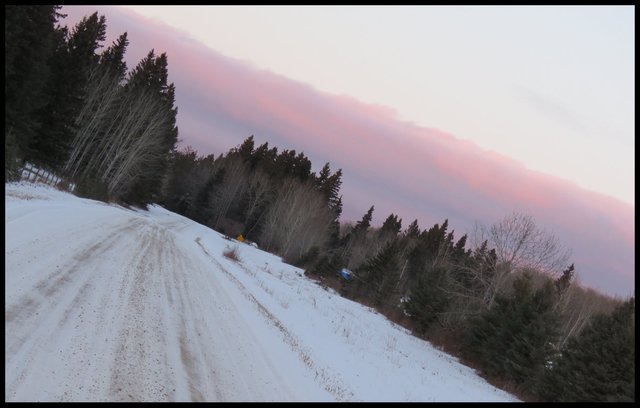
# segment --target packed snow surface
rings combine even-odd
[[[155,205],[146,212],[79,198],[44,185],[5,183],[5,401],[517,401],[515,397],[488,384],[471,369],[364,306],[343,298],[304,276],[302,270],[282,262],[277,256],[223,237],[219,233]],[[235,248],[240,261],[229,260],[223,253]]]

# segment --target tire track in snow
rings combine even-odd
[[[102,241],[81,249],[68,263],[34,285],[29,295],[22,296],[14,303],[6,306],[5,320],[6,342],[5,367],[12,375],[12,380],[7,379],[7,396],[29,395],[33,391],[23,390],[22,384],[28,378],[39,376],[38,369],[42,366],[52,362],[63,363],[76,357],[83,359],[90,349],[85,342],[78,340],[79,335],[88,329],[85,313],[93,305],[85,303],[100,289],[101,278],[99,266],[104,257],[118,245],[121,234],[131,234],[140,224],[136,220],[116,225]],[[65,395],[51,395],[51,399],[64,400],[69,393]],[[74,344],[73,348],[63,347],[70,343]],[[79,373],[85,370],[84,366],[80,365]],[[61,355],[50,354],[58,350]]]
[[[219,283],[219,279],[213,279],[208,265],[187,257],[177,247],[177,253],[172,256],[183,264],[179,270],[188,274],[188,279],[182,279],[180,285],[176,285],[177,299],[189,317],[182,322],[180,329],[181,350],[185,351],[182,361],[187,371],[190,389],[198,389],[208,402],[214,399],[218,401],[281,401],[296,400],[295,393],[280,375],[281,368],[273,364],[267,352],[261,347],[260,338],[251,328],[249,324],[233,305],[230,295]]]
[[[340,380],[340,376],[334,372],[329,372],[329,369],[319,366],[302,347],[299,339],[289,331],[285,327],[282,322],[278,319],[260,302],[248,291],[246,287],[215,258],[206,249],[201,243],[200,236],[194,240],[201,249],[229,279],[240,291],[244,297],[251,301],[267,321],[278,329],[284,340],[297,354],[306,367],[313,372],[323,388],[335,396],[338,401],[352,401],[354,396],[353,392],[338,384],[345,383]],[[243,264],[237,263],[245,272],[250,273]]]
[[[151,337],[165,331],[158,319],[149,319],[147,305],[147,297],[154,287],[148,283],[149,275],[157,273],[157,266],[153,262],[155,254],[154,248],[158,245],[160,240],[158,228],[148,224],[141,238],[143,243],[139,249],[139,257],[128,265],[128,269],[131,273],[128,285],[124,287],[128,292],[122,308],[121,324],[118,333],[114,359],[111,366],[111,374],[109,390],[110,399],[117,402],[140,402],[149,400],[160,401],[165,401],[169,399],[169,395],[164,387],[155,387],[158,383],[158,370],[162,369],[163,361],[152,355],[154,349],[150,347]]]
[[[284,376],[282,369],[261,344],[260,332],[251,327],[253,322],[235,302],[227,286],[211,274],[211,265],[205,258],[193,257],[194,246],[182,242],[170,228],[185,229],[184,223],[158,222],[153,218],[131,214],[115,220],[105,232],[85,227],[70,246],[65,240],[52,241],[30,251],[60,252],[53,258],[43,255],[31,270],[24,266],[15,273],[28,271],[33,283],[19,286],[22,291],[5,304],[6,353],[5,357],[6,401],[285,401],[298,399],[308,391],[294,390]],[[48,271],[50,259],[60,260],[61,270]]]
[[[85,249],[79,254],[74,256],[75,263],[61,267],[51,274],[40,280],[35,286],[35,299],[33,295],[26,295],[19,299],[16,303],[5,308],[5,325],[11,325],[17,318],[19,326],[25,324],[24,320],[34,316],[34,311],[39,308],[42,302],[52,298],[62,288],[66,287],[75,280],[77,275],[83,271],[82,267],[85,262],[101,253],[107,252],[115,245],[121,234],[129,233],[139,225],[139,221],[137,220],[129,224],[123,225],[118,225],[103,241],[96,243]]]
[[[206,320],[197,304],[200,299],[193,299],[188,283],[198,275],[199,267],[191,262],[176,244],[173,233],[168,229],[174,225],[154,224],[153,231],[145,238],[148,242],[135,268],[135,275],[130,284],[132,288],[129,293],[122,322],[111,379],[110,394],[118,401],[219,401],[225,399],[215,381],[211,381],[216,364],[207,354],[207,349],[212,346],[201,341],[202,332],[206,327]],[[154,297],[160,298],[161,309],[148,307],[154,304]],[[155,327],[149,322],[157,322]]]

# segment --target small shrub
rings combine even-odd
[[[228,248],[223,252],[223,256],[235,262],[239,262],[241,260],[240,259],[237,253],[237,248],[235,247],[233,248]]]

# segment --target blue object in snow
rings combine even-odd
[[[353,275],[352,271],[349,270],[345,268],[342,268],[341,272],[340,270],[340,275],[346,280],[348,281],[352,279]]]

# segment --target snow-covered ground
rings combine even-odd
[[[493,387],[453,357],[416,338],[372,310],[322,288],[304,276],[303,271],[282,262],[280,258],[250,246],[228,240],[208,228],[154,205],[144,212],[84,199],[42,185],[5,184],[5,401],[518,401],[515,397]],[[240,260],[234,263],[222,253],[235,248]]]

